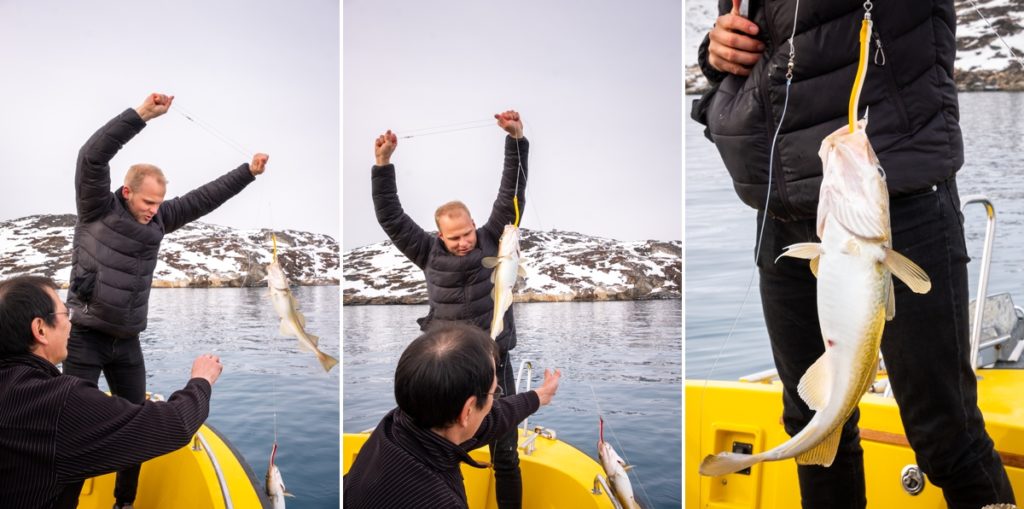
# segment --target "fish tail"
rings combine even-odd
[[[335,358],[323,352],[319,352],[318,359],[325,371],[328,372],[340,362]]]
[[[707,476],[719,476],[733,473],[751,466],[761,461],[760,456],[739,453],[723,452],[716,455],[709,455],[704,459],[699,468],[699,474]]]

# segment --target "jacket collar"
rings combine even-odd
[[[465,463],[476,468],[485,468],[490,465],[480,463],[471,458],[466,450],[431,431],[416,425],[408,415],[397,408],[391,412],[394,429],[394,440],[406,450],[428,464],[439,470],[450,470],[458,468],[460,463]]]
[[[55,377],[61,375],[60,370],[54,365],[47,360],[31,353],[26,353],[0,357],[0,367],[4,368],[14,366],[27,366],[42,371]]]

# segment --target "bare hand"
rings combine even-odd
[[[207,380],[211,386],[215,383],[223,369],[219,357],[211,354],[203,354],[196,358],[193,364],[191,374],[191,378],[202,378]]]
[[[397,136],[389,130],[378,137],[375,141],[375,151],[376,165],[379,166],[390,164],[390,158],[397,146]]]
[[[557,391],[561,374],[559,370],[556,369],[553,373],[549,370],[545,368],[544,377],[544,381],[541,387],[534,389],[540,400],[540,406],[544,406],[550,403],[551,400],[555,395]]]
[[[759,30],[756,24],[734,13],[729,13],[718,18],[715,25],[709,35],[708,62],[712,67],[720,71],[742,76],[748,76],[751,68],[759,59],[765,48],[764,44],[752,37],[757,34]]]
[[[143,120],[147,122],[152,119],[160,116],[166,113],[169,109],[175,96],[170,96],[163,94],[153,93],[148,96],[140,106],[136,108],[136,111]]]
[[[496,114],[494,116],[497,120],[497,125],[507,132],[511,136],[516,139],[523,137],[523,125],[519,113],[513,110],[509,110],[502,113]]]
[[[250,171],[253,176],[257,176],[262,174],[265,170],[265,166],[269,159],[269,155],[262,153],[258,153],[254,155],[252,160],[250,164]]]

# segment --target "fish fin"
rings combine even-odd
[[[783,257],[789,257],[812,260],[820,256],[821,254],[821,247],[820,243],[812,243],[808,242],[794,244],[785,247],[783,252],[776,258],[776,262]]]
[[[837,452],[842,431],[841,425],[831,434],[827,437],[815,447],[795,457],[798,465],[821,465],[826,467],[830,467],[835,458]]]
[[[482,260],[482,264],[484,268],[492,269],[497,266],[500,259],[497,257],[484,257]]]
[[[288,294],[289,300],[291,305],[293,309],[298,310],[300,306],[298,302],[292,293],[289,290]]]
[[[310,341],[313,345],[318,346],[319,344],[319,337],[315,335],[309,334],[307,332],[307,336]]]
[[[517,275],[522,278],[527,278],[528,274],[526,270],[522,264],[519,264],[517,268]]]
[[[828,349],[826,352],[813,363],[800,379],[798,387],[798,393],[810,409],[817,411],[825,407],[829,401],[829,390],[832,376],[830,371],[829,360],[830,357]]]
[[[329,372],[333,367],[337,365],[339,361],[335,358],[323,352],[318,352],[318,359],[325,371],[325,372]]]
[[[286,337],[297,337],[298,333],[295,330],[290,321],[286,319],[282,319],[279,326],[279,334]]]
[[[626,473],[627,472],[633,469],[634,467],[633,465],[629,465],[623,464],[623,469]]]
[[[491,284],[493,285],[495,282],[498,271],[492,271],[489,278]]]
[[[759,456],[739,453],[723,452],[716,455],[708,455],[702,462],[699,468],[699,474],[707,476],[719,476],[733,473],[751,466],[760,461]]]
[[[894,288],[890,274],[889,283],[888,295],[886,305],[886,320],[889,321],[893,319],[895,314],[895,299]]]
[[[904,256],[889,248],[884,248],[885,253],[884,264],[890,270],[891,274],[903,282],[914,292],[920,294],[927,293],[931,288],[931,283],[927,274],[916,264]]]
[[[295,495],[287,491],[286,491],[282,493],[284,494],[283,495],[287,497],[295,497]]]
[[[817,278],[818,277],[818,273],[820,261],[820,257],[816,257],[811,259],[809,265],[811,271],[813,275]]]

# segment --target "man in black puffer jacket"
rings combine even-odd
[[[126,110],[98,130],[80,149],[75,176],[77,219],[74,234],[68,305],[75,314],[63,372],[96,383],[102,370],[112,393],[138,405],[145,401],[145,366],[138,335],[147,325],[148,299],[162,237],[211,212],[243,189],[264,171],[268,156],[256,153],[251,164],[244,164],[215,180],[179,197],[164,201],[166,182],[160,168],[146,164],[135,164],[128,170],[123,188],[111,193],[110,161],[122,147],[145,127],[147,122],[169,111],[174,96],[153,93],[138,108]],[[118,472],[115,493],[118,506],[131,507],[135,498],[139,468]]]
[[[976,380],[969,362],[967,259],[955,177],[964,160],[956,88],[953,78],[956,16],[952,0],[901,0],[873,5],[874,36],[860,105],[871,110],[867,133],[887,177],[894,249],[919,264],[931,278],[933,288],[927,295],[913,295],[901,281],[895,283],[897,313],[884,329],[882,352],[908,440],[930,481],[941,488],[949,508],[977,508],[990,503],[1014,501],[1013,491],[977,405]],[[699,61],[713,88],[694,104],[693,117],[707,127],[705,134],[716,144],[742,201],[758,210],[758,234],[764,219],[763,240],[756,255],[764,313],[777,369],[784,385],[784,424],[788,434],[799,432],[813,415],[796,390],[800,377],[824,351],[816,310],[816,283],[805,262],[786,257],[774,262],[785,246],[801,242],[816,242],[815,219],[822,169],[817,153],[823,138],[847,122],[848,97],[858,62],[858,34],[866,9],[862,1],[801,2],[790,0],[750,2],[747,18],[731,13],[732,1],[719,0],[720,17],[700,48]],[[837,457],[831,467],[798,466],[803,507],[865,507],[864,467],[856,410],[844,427]],[[786,99],[786,83],[795,13],[793,80],[769,175],[770,148]]]
[[[378,221],[396,247],[424,272],[428,290],[429,308],[428,315],[418,321],[425,332],[432,323],[447,322],[469,323],[489,332],[493,311],[491,269],[483,267],[482,258],[496,255],[504,226],[515,221],[513,198],[517,196],[521,213],[524,207],[529,143],[523,136],[522,122],[517,111],[509,111],[495,115],[498,125],[506,131],[504,168],[498,194],[488,221],[478,229],[462,202],[451,202],[441,206],[435,213],[438,234],[428,233],[414,222],[403,210],[397,194],[394,165],[389,162],[397,143],[397,136],[389,131],[379,137],[375,144],[376,165],[372,169],[372,194]],[[514,429],[491,446],[496,480],[496,495],[500,508],[520,507],[521,503],[521,476],[518,464],[517,441]],[[516,334],[512,306],[504,315],[504,330],[496,339],[500,352],[500,362],[496,368],[499,384],[506,395],[514,394],[515,386],[508,353],[516,345]]]

